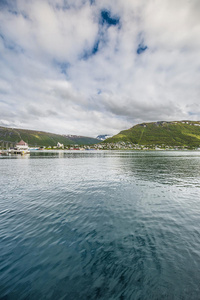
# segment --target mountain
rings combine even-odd
[[[86,137],[84,136],[69,135],[65,135],[63,136],[70,140],[74,142],[75,144],[84,145],[89,145],[96,144],[100,142],[97,138]]]
[[[101,141],[107,140],[105,139],[112,137],[108,135],[99,135],[95,138],[97,139]]]
[[[0,127],[0,143],[4,142],[5,143],[12,143],[14,144],[22,139],[23,140],[29,144],[29,146],[56,146],[58,142],[65,145],[72,145],[76,144],[80,145],[81,144],[88,145],[93,144],[99,142],[97,139],[89,138],[90,137],[68,136],[39,131],[20,129],[12,128]]]
[[[107,139],[104,143],[130,142],[135,144],[148,146],[152,145],[179,146],[200,147],[200,121],[177,121],[169,122],[161,121],[159,122],[155,122],[138,124],[127,130],[122,131],[118,134],[112,137]]]

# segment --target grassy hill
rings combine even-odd
[[[122,131],[118,134],[112,137],[103,142],[106,143],[129,142],[140,145],[146,145],[144,146],[155,145],[181,146],[200,147],[200,121],[179,121],[169,122],[159,121],[161,122],[144,123],[136,125],[131,128],[127,130]]]
[[[69,136],[60,135],[47,132],[29,130],[12,128],[0,127],[0,143],[4,142],[7,143],[14,143],[18,142],[22,139],[23,140],[29,144],[29,146],[55,146],[59,142],[65,145],[83,144],[87,145],[96,143],[98,140],[92,138],[86,137],[77,137],[77,139],[73,138]]]

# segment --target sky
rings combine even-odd
[[[113,135],[138,123],[159,121],[188,120],[200,120],[200,0],[194,0],[31,0],[0,0],[0,126],[32,129],[63,134],[71,134],[95,137],[100,134]]]

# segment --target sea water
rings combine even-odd
[[[143,299],[200,299],[200,152],[180,151],[123,151],[59,151],[50,152],[39,151],[23,156],[0,157],[0,299]]]

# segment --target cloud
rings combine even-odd
[[[199,82],[200,78],[200,24],[199,20],[200,10],[199,0],[186,1],[158,0],[137,0],[133,1],[113,0],[90,1],[54,0],[34,1],[16,0],[14,1],[1,1],[0,19],[0,124],[7,126],[13,124],[26,128],[50,131],[60,133],[79,134],[93,136],[100,134],[113,134],[123,129],[131,127],[138,122],[163,120],[200,119],[200,110],[198,105],[200,92]]]

